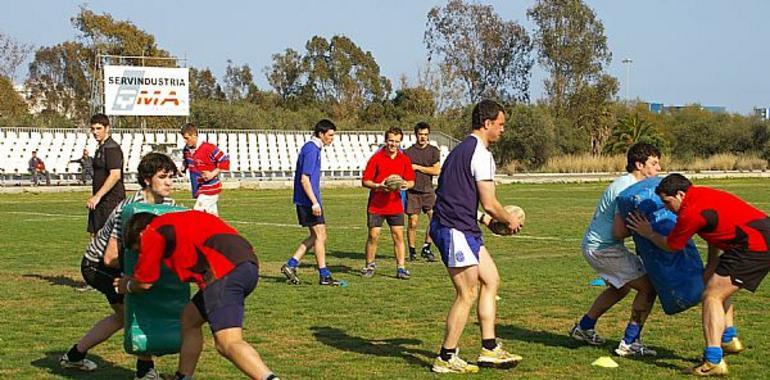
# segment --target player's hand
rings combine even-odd
[[[312,214],[317,217],[321,216],[322,214],[322,209],[320,205],[321,204],[316,203],[314,204],[313,204],[311,208],[312,210]]]
[[[210,180],[215,177],[215,174],[212,172],[214,171],[202,171],[201,173],[201,177],[206,181]]]
[[[628,229],[635,232],[641,236],[648,239],[652,236],[654,232],[650,223],[648,219],[638,211],[634,211],[627,216],[626,221],[626,225]]]
[[[520,232],[523,226],[523,225],[517,216],[513,215],[511,215],[510,222],[509,220],[508,226],[514,234],[516,234]]]
[[[87,201],[87,208],[91,210],[94,210],[101,200],[101,197],[97,195],[92,195]]]
[[[127,288],[128,281],[130,280],[130,277],[124,275],[119,278],[116,278],[113,283],[114,288],[115,286],[115,291],[119,294],[124,294],[128,293]]]

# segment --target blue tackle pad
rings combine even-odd
[[[657,292],[664,312],[669,315],[681,312],[699,303],[704,289],[703,275],[704,267],[701,257],[694,243],[691,239],[682,251],[670,253],[659,248],[652,242],[632,232],[637,254],[641,257],[650,280]],[[619,213],[625,219],[633,210],[638,210],[651,222],[653,230],[658,233],[667,236],[673,228],[676,222],[676,215],[665,208],[660,198],[655,192],[655,188],[661,182],[661,177],[653,177],[641,181],[624,190],[618,197],[617,202]]]

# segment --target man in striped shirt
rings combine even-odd
[[[183,171],[189,171],[193,197],[196,201],[194,209],[218,215],[217,203],[221,189],[220,173],[229,170],[229,157],[217,146],[199,139],[196,127],[191,123],[187,123],[182,128],[180,132],[185,142],[185,147],[183,151]]]
[[[142,189],[118,204],[109,216],[104,226],[97,233],[88,246],[81,264],[81,272],[85,282],[103,294],[114,312],[95,324],[70,350],[61,357],[60,362],[61,367],[90,371],[95,370],[98,365],[85,357],[89,349],[106,340],[124,326],[123,295],[116,292],[113,285],[114,280],[121,277],[118,258],[119,247],[122,247],[121,215],[125,206],[136,202],[174,205],[174,200],[169,197],[172,191],[172,179],[177,173],[176,164],[169,156],[159,153],[149,153],[139,162],[137,179]],[[150,356],[138,356],[136,379],[160,379],[154,368],[154,364]]]

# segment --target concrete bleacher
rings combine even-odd
[[[97,145],[87,129],[58,129],[6,128],[0,130],[0,184],[16,184],[28,178],[28,161],[33,150],[43,160],[54,181],[58,183],[75,183],[80,169],[80,164],[69,162],[81,157],[84,147],[93,156]],[[243,179],[283,179],[292,177],[299,149],[312,135],[310,131],[224,130],[199,130],[200,138],[217,145],[229,155],[232,169],[223,177]],[[368,159],[384,142],[384,133],[380,131],[337,131],[334,143],[322,151],[322,163],[325,176],[340,178],[355,178],[360,176]],[[111,136],[123,149],[126,175],[131,179],[135,176],[139,160],[146,152],[157,151],[165,153],[181,164],[181,153],[184,143],[177,130],[154,130],[114,129]],[[430,143],[440,148],[442,161],[458,141],[441,133],[432,133]],[[406,133],[401,146],[406,149],[415,142],[414,134]]]

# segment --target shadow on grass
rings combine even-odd
[[[99,367],[94,372],[85,372],[74,369],[64,369],[59,364],[59,360],[64,351],[59,351],[55,352],[46,352],[45,357],[32,361],[30,364],[36,367],[46,370],[50,373],[64,378],[75,379],[129,379],[134,377],[135,372],[115,365],[115,363],[107,361],[98,355],[88,354],[88,359],[97,363]]]
[[[330,256],[343,259],[361,260],[363,264],[365,260],[365,254],[363,251],[357,252],[349,252],[341,251],[331,250],[327,252],[327,256]],[[363,246],[363,240],[362,243]]]
[[[74,288],[82,288],[86,286],[85,282],[78,280],[74,280],[68,277],[61,275],[53,276],[49,276],[37,274],[24,274],[23,277],[28,278],[33,278],[48,281],[51,285],[66,286]]]
[[[526,329],[511,325],[503,325],[497,327],[498,336],[501,338],[539,344],[546,346],[573,349],[587,347],[591,348],[587,344],[576,340],[570,337],[567,333],[559,334],[547,331],[538,331]],[[627,359],[630,360],[639,360],[646,363],[653,364],[662,368],[678,370],[683,368],[671,363],[662,361],[678,360],[690,363],[698,363],[698,358],[687,358],[677,355],[672,351],[662,347],[656,346],[651,346],[657,353],[657,357],[648,357],[637,359]],[[614,355],[613,351],[620,341],[608,341],[603,347],[595,347],[597,350],[605,352],[610,355]]]
[[[406,347],[423,344],[421,340],[415,339],[397,338],[391,339],[376,339],[372,340],[350,335],[341,329],[325,326],[313,326],[311,329],[315,337],[319,342],[339,350],[369,355],[381,356],[398,357],[403,358],[408,364],[424,367],[432,366],[432,359],[435,355],[435,353],[421,349]]]

